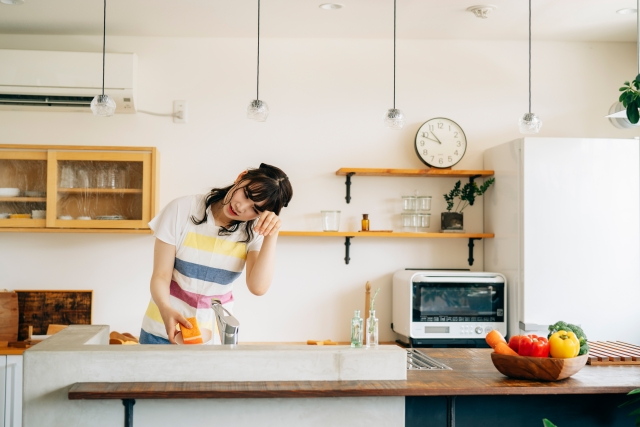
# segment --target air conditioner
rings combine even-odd
[[[90,112],[90,103],[95,96],[102,94],[103,62],[103,53],[47,51],[8,50],[0,49],[0,110],[79,111]],[[117,104],[116,113],[136,113],[135,94],[135,86],[137,70],[137,55],[130,53],[107,53],[105,62],[104,93],[112,97]]]

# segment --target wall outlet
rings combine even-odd
[[[187,101],[181,100],[173,100],[173,123],[187,123]]]

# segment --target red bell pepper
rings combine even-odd
[[[531,357],[540,357],[545,358],[549,357],[550,351],[550,347],[549,343],[547,339],[543,337],[537,337],[534,341],[531,351]]]
[[[538,338],[536,335],[526,335],[521,337],[519,341],[519,345],[518,354],[521,356],[530,356],[533,348],[534,340]]]
[[[522,336],[520,335],[516,335],[511,337],[508,343],[509,347],[517,353],[519,350],[519,341]]]

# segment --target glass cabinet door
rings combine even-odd
[[[49,191],[47,200],[54,209],[50,209],[47,216],[47,226],[65,228],[96,228],[129,229],[148,228],[151,212],[150,190],[151,186],[151,155],[147,153],[49,151],[50,168],[49,173]]]
[[[45,227],[47,178],[47,151],[22,151],[0,150],[0,227],[15,228],[38,228]]]

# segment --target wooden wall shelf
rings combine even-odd
[[[278,235],[285,236],[310,237],[345,237],[345,264],[349,264],[350,258],[350,239],[356,237],[389,238],[425,238],[448,239],[468,239],[469,255],[468,262],[471,267],[474,261],[473,255],[474,241],[486,238],[493,238],[495,234],[489,233],[431,233],[409,232],[360,232],[356,231],[340,232],[306,231],[280,231]]]
[[[351,181],[351,177],[355,175],[368,176],[412,177],[469,178],[469,182],[473,182],[476,178],[492,176],[495,172],[492,170],[464,170],[442,169],[433,168],[425,169],[403,169],[381,168],[340,168],[335,174],[339,176],[346,176],[345,186],[346,184],[346,202],[350,203],[351,198],[350,193]]]

